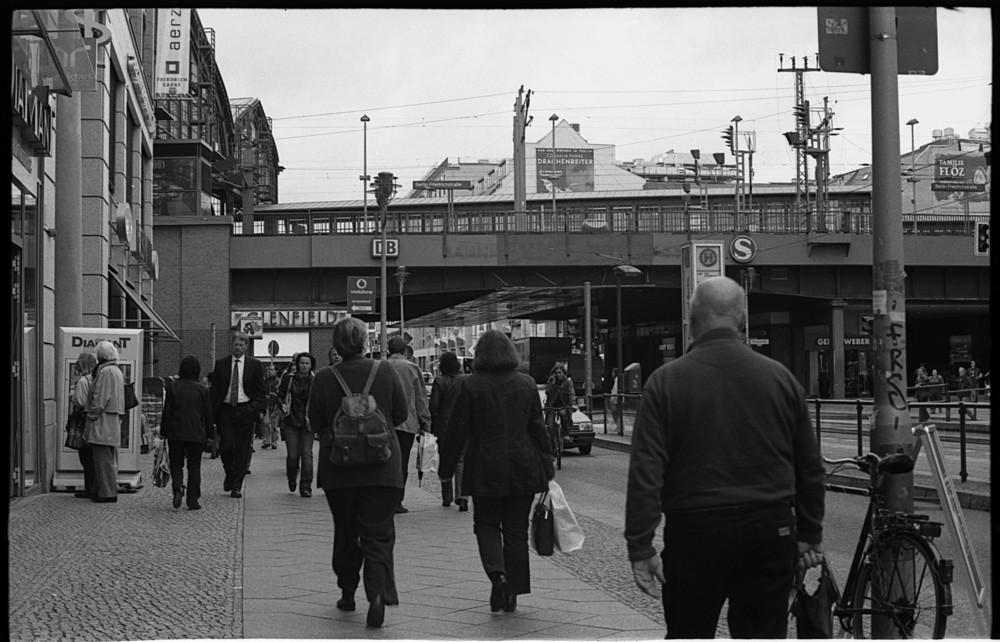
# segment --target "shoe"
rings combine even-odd
[[[246,475],[250,475],[251,474],[251,470],[248,468],[245,473]]]
[[[115,503],[119,500],[117,497],[95,497],[91,500],[97,503]]]
[[[300,493],[301,497],[306,498],[312,497],[312,493],[310,489],[305,489],[305,488],[300,491]]]
[[[404,514],[409,512],[409,511],[406,507],[401,504],[400,504],[396,507],[395,512],[397,514]]]
[[[504,612],[515,612],[517,604],[516,594],[507,594],[504,598],[504,603],[503,608]]]
[[[79,498],[88,498],[88,499],[92,497],[90,494],[84,491],[78,491],[74,493],[74,497]]]
[[[497,572],[492,577],[492,588],[490,598],[490,606],[492,612],[496,612],[504,608],[510,587],[506,577],[504,573]]]
[[[368,626],[373,627],[381,627],[384,621],[385,604],[383,595],[378,594],[370,600],[369,608],[366,621]]]
[[[229,492],[229,491],[233,490],[232,485],[232,480],[227,476],[224,481],[223,487],[225,492]]]
[[[189,510],[197,510],[201,509],[201,505],[196,501],[191,501],[193,502],[189,502],[187,506]]]
[[[173,492],[173,509],[179,509],[181,505],[184,494],[183,489],[175,489]]]
[[[241,492],[237,490],[232,490],[230,493],[230,497],[235,498],[242,498],[243,496]]]
[[[294,480],[288,480],[288,485],[290,492],[295,492],[295,491],[297,487],[297,482]]]
[[[464,498],[459,498],[456,502],[458,505],[458,510],[461,512],[468,512],[468,499]]]
[[[339,610],[346,611],[356,611],[356,604],[353,591],[350,592],[344,591],[342,598],[337,601],[336,606]]]

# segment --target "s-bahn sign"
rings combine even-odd
[[[453,190],[457,189],[466,190],[471,190],[473,187],[471,181],[453,180],[429,180],[425,181],[413,181],[413,189],[438,190]]]

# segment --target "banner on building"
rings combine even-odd
[[[157,42],[154,79],[154,98],[191,98],[190,85],[190,34],[191,9],[173,9],[157,9]]]
[[[536,183],[537,193],[551,193],[553,189],[557,192],[593,192],[595,187],[594,152],[589,148],[552,148],[536,147]]]

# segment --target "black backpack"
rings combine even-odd
[[[353,393],[336,367],[331,368],[345,394],[333,421],[333,444],[329,459],[333,465],[347,467],[385,464],[391,457],[391,438],[385,417],[378,407],[375,397],[369,394],[371,386],[379,365],[375,360],[361,394]]]

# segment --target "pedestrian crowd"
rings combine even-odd
[[[250,469],[255,436],[266,450],[285,442],[288,489],[307,499],[315,487],[323,491],[333,521],[332,566],[340,593],[335,608],[354,612],[359,588],[368,602],[367,625],[377,628],[385,622],[385,607],[399,603],[393,554],[399,516],[407,513],[404,493],[415,439],[437,439],[443,506],[472,511],[474,535],[488,586],[490,611],[515,612],[518,596],[531,592],[529,541],[531,515],[536,496],[550,488],[555,475],[552,441],[536,381],[521,369],[518,354],[506,333],[488,329],[477,340],[470,373],[453,352],[443,353],[430,392],[402,336],[391,337],[384,360],[365,355],[369,328],[350,316],[335,323],[327,365],[319,367],[310,352],[296,353],[283,373],[248,354],[249,336],[237,330],[231,337],[230,354],[216,360],[203,379],[198,358],[186,355],[165,388],[158,436],[167,443],[173,508],[201,509],[201,465],[205,452],[221,459],[225,475],[222,491],[239,500]],[[721,276],[698,284],[691,301],[692,344],[684,356],[656,369],[646,382],[636,418],[628,477],[624,536],[636,584],[645,593],[662,596],[668,638],[713,637],[723,603],[729,601],[729,626],[734,637],[786,637],[788,594],[796,571],[822,564],[823,468],[801,385],[784,366],[749,349],[738,340],[746,313],[743,289],[733,280]],[[70,404],[86,414],[85,447],[78,449],[86,484],[77,495],[100,503],[117,501],[115,459],[121,417],[126,412],[125,385],[113,343],[101,342],[94,353],[80,353]],[[577,401],[563,365],[552,370],[544,404],[569,415]],[[662,549],[658,555],[653,538],[665,514]]]

